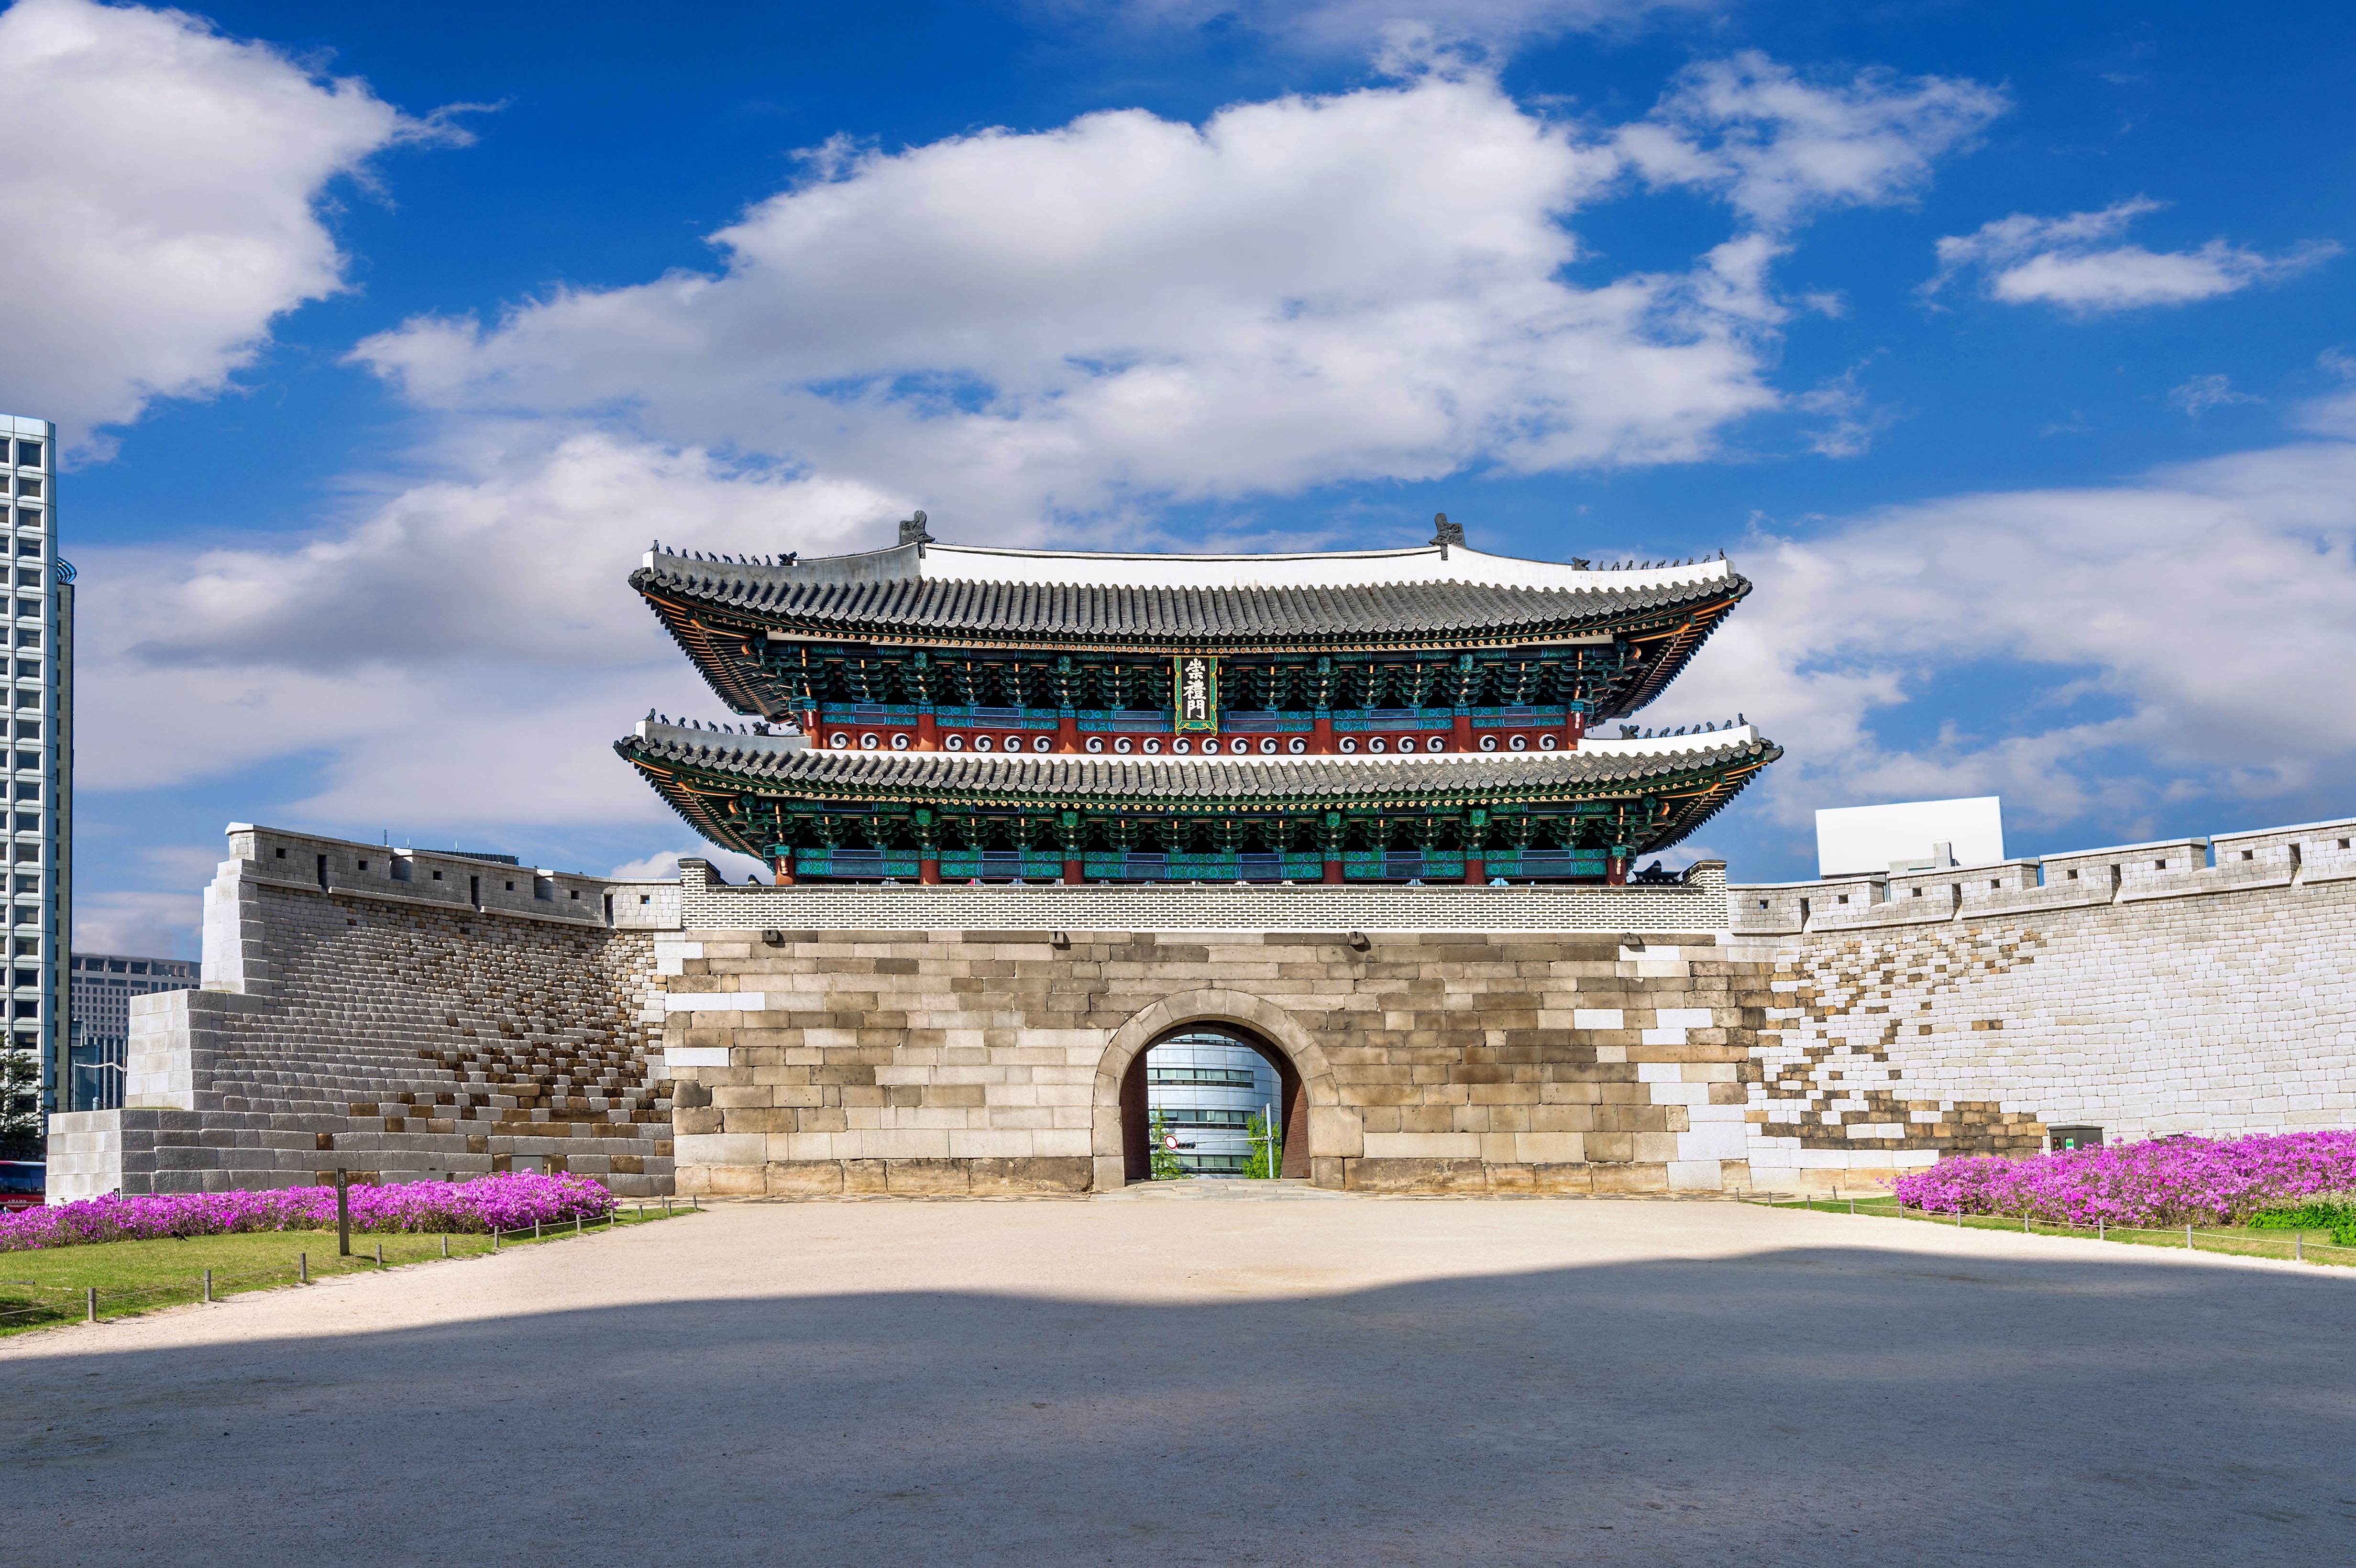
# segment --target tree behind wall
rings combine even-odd
[[[0,1046],[0,1158],[36,1159],[42,1157],[43,1130],[40,1104],[40,1065],[36,1052]]]
[[[1268,1115],[1253,1114],[1248,1125],[1248,1135],[1251,1141],[1251,1162],[1244,1173],[1249,1179],[1270,1179],[1280,1176],[1282,1167],[1282,1140],[1280,1135],[1271,1138]]]
[[[1156,1111],[1151,1118],[1151,1178],[1155,1180],[1189,1179],[1192,1174],[1183,1164],[1177,1152],[1167,1145],[1168,1129],[1163,1113]]]

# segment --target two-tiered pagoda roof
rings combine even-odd
[[[918,513],[892,549],[804,560],[651,550],[630,581],[753,734],[647,721],[616,747],[701,834],[776,864],[781,877],[1061,876],[1067,881],[1522,876],[1618,880],[1630,860],[1691,834],[1781,752],[1745,723],[1650,739],[1596,739],[1587,729],[1655,699],[1751,585],[1721,560],[1610,567],[1518,560],[1470,549],[1445,519],[1430,547],[1394,550],[1219,556],[995,549],[935,543]]]

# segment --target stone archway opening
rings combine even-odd
[[[1253,1029],[1225,1020],[1194,1020],[1164,1029],[1131,1058],[1119,1084],[1119,1110],[1124,1179],[1134,1183],[1151,1179],[1151,1123],[1156,1087],[1163,1089],[1162,1099],[1181,1099],[1204,1104],[1197,1120],[1178,1124],[1173,1130],[1194,1145],[1242,1147],[1243,1124],[1266,1091],[1259,1075],[1224,1070],[1216,1063],[1248,1053],[1272,1070],[1280,1151],[1280,1178],[1307,1180],[1311,1175],[1308,1098],[1303,1076],[1287,1052]],[[1226,1174],[1213,1168],[1198,1174]],[[1199,1157],[1189,1164],[1208,1164]]]

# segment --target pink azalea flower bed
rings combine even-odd
[[[117,1241],[270,1231],[332,1229],[337,1221],[336,1193],[331,1186],[249,1191],[105,1197],[0,1215],[0,1252]],[[359,1231],[479,1232],[526,1228],[534,1222],[603,1218],[616,1203],[605,1187],[584,1175],[497,1174],[463,1182],[423,1182],[351,1186],[348,1191],[352,1227]]]
[[[2071,1225],[2177,1226],[2247,1223],[2258,1212],[2356,1189],[2356,1131],[2257,1135],[2226,1140],[2179,1137],[2009,1159],[1978,1157],[1951,1159],[1891,1183],[1901,1205],[1935,1211],[2019,1216],[2025,1210],[2035,1219]]]

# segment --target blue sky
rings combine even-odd
[[[941,537],[969,542],[1342,548],[1419,541],[1444,509],[1484,549],[1556,559],[1730,554],[1759,588],[1648,723],[1747,714],[1789,750],[1770,780],[1688,845],[1756,880],[1808,875],[1815,807],[1999,792],[2014,854],[2355,814],[2356,360],[2351,29],[2341,8],[1529,0],[691,6],[216,5],[198,13],[23,0],[0,15],[0,123],[21,157],[0,175],[14,240],[0,261],[0,402],[64,427],[61,531],[82,583],[78,895],[85,945],[193,953],[198,895],[230,819],[480,848],[595,871],[697,848],[607,748],[645,708],[722,716],[622,582],[648,538],[731,551],[859,548],[922,506]]]

